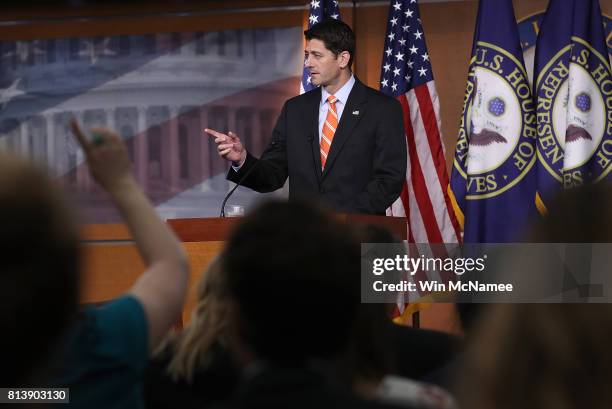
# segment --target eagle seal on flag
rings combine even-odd
[[[536,145],[537,132],[535,110],[529,79],[524,63],[513,7],[511,0],[480,0],[471,55],[468,68],[468,77],[450,185],[455,211],[463,222],[465,243],[503,243],[520,241],[537,215],[535,181]]]
[[[612,74],[610,70],[608,51],[604,38],[601,14],[598,2],[592,0],[588,6],[582,2],[569,2],[552,0],[548,7],[543,23],[536,53],[536,67],[535,96],[537,100],[538,138],[538,190],[545,206],[560,190],[597,182],[605,178],[612,168]]]
[[[533,144],[536,133],[534,110],[527,75],[523,66],[507,51],[486,42],[478,42],[470,66],[455,162],[454,166],[467,181],[467,198],[474,200],[488,198],[499,195],[519,182],[529,171],[535,162],[535,151]],[[457,158],[467,158],[463,162]]]

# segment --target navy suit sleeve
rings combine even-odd
[[[247,152],[247,157],[245,162],[241,168],[236,172],[231,166],[226,179],[238,183],[245,174],[251,169],[256,166],[241,184],[258,192],[262,193],[274,191],[283,187],[288,176],[288,170],[286,144],[286,127],[287,123],[286,116],[286,104],[285,104],[274,128],[272,138],[259,160]]]
[[[355,211],[372,214],[384,214],[386,210],[400,195],[406,176],[407,156],[404,125],[401,105],[394,99],[388,98],[382,111],[386,115],[379,119],[375,137],[375,151],[373,157],[372,179],[355,199],[351,206]]]

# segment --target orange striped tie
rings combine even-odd
[[[329,105],[327,116],[322,130],[322,135],[320,143],[320,150],[322,170],[323,168],[324,170],[326,162],[331,146],[336,129],[338,125],[338,117],[335,104],[338,100],[335,96],[331,95],[327,98]]]

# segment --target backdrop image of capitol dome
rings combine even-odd
[[[228,164],[218,156],[214,144],[202,131],[206,126],[237,132],[256,155],[262,152],[283,102],[299,89],[302,52],[302,27],[285,28],[237,29],[206,32],[179,32],[97,37],[73,37],[24,41],[2,41],[0,47],[0,148],[30,157],[44,164],[75,194],[88,223],[118,221],[115,211],[92,181],[83,163],[84,155],[68,130],[68,120],[74,116],[87,128],[101,125],[116,129],[126,141],[137,179],[164,218],[216,216],[221,200],[231,186],[225,179]],[[255,193],[240,189],[235,197],[243,205],[255,199]]]

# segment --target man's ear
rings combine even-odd
[[[339,65],[342,69],[347,67],[349,63],[350,59],[350,53],[347,51],[343,51],[338,54],[339,60]]]

